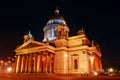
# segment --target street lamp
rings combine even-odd
[[[97,76],[99,74],[95,71],[94,70],[94,75]]]
[[[12,67],[8,67],[7,70],[8,73],[12,72]]]
[[[65,54],[63,55],[66,57],[69,55]]]
[[[0,60],[0,63],[3,64],[3,60]]]
[[[113,68],[109,68],[108,71],[108,73],[113,74],[114,70]]]

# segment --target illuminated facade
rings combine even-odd
[[[24,43],[15,50],[16,54],[16,65],[15,72],[18,73],[48,73],[65,74],[89,74],[100,73],[102,72],[101,53],[100,49],[98,45],[99,44],[95,44],[94,41],[90,41],[87,37],[83,28],[79,30],[77,35],[70,37],[69,36],[69,28],[66,23],[64,18],[63,17],[59,15],[59,10],[57,9],[56,8],[54,16],[51,17],[48,21],[46,25],[43,29],[44,33],[44,37],[43,42],[39,42],[34,40],[34,38],[30,32],[26,35],[24,37]]]

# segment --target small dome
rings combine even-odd
[[[24,42],[25,42],[31,39],[32,41],[34,38],[31,33],[29,29],[29,33],[24,35],[23,39],[24,37]]]
[[[29,30],[28,36],[31,40],[33,37],[33,36]]]

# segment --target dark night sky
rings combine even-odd
[[[120,47],[120,38],[119,34],[120,18],[120,7],[119,2],[111,1],[95,1],[87,0],[89,1],[69,0],[23,0],[18,0],[14,1],[10,0],[8,1],[0,2],[0,58],[9,56],[13,56],[15,55],[14,51],[16,47],[17,46],[22,44],[23,40],[23,36],[28,33],[28,32],[30,28],[31,32],[37,41],[42,41],[43,37],[43,28],[46,24],[50,16],[54,14],[54,10],[57,5],[59,7],[60,13],[65,19],[70,29],[70,34],[71,36],[76,35],[77,31],[83,27],[86,31],[87,36],[90,40],[94,40],[99,43],[102,51],[102,58],[103,66],[120,66],[120,51],[119,53]]]

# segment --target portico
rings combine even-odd
[[[30,41],[24,44],[20,47],[17,49],[16,50],[17,54],[16,55],[16,67],[15,72],[18,73],[32,73],[30,72],[34,73],[38,73],[42,72],[47,73],[52,73],[54,72],[53,68],[54,64],[53,66],[54,62],[54,52],[53,50],[54,48],[46,44],[41,44],[39,43],[38,45],[36,41],[30,40]],[[30,47],[26,48],[25,46],[29,46],[27,45],[31,45],[31,49]],[[35,41],[37,45],[36,46],[35,48]],[[33,44],[34,46],[32,49]]]

